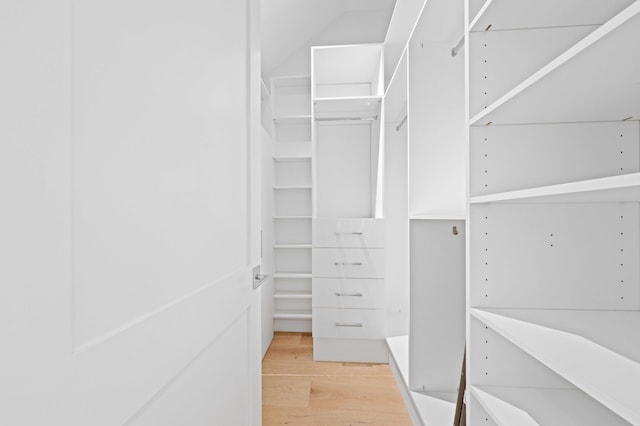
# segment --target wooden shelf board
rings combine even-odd
[[[586,25],[602,24],[618,12],[633,2],[633,0],[609,0],[605,2],[600,0],[564,0],[560,2],[553,0],[528,0],[515,2],[507,0],[486,0],[478,13],[474,16],[469,25],[470,31],[485,31],[490,24],[492,30],[498,30],[532,28],[539,28]],[[524,9],[528,13],[521,13]]]
[[[312,320],[312,314],[307,311],[275,311],[273,317],[274,319],[279,320]]]
[[[532,202],[536,203],[549,202],[640,202],[640,172],[628,174],[568,183],[500,193],[473,197],[470,198],[470,204],[522,202]]]
[[[297,186],[274,186],[273,189],[276,190],[308,190],[312,189],[312,185],[299,185]]]
[[[312,278],[312,274],[310,273],[275,273],[273,278],[280,279],[291,279],[308,278]]]
[[[470,120],[471,125],[604,121],[618,121],[630,118],[640,118],[640,52],[635,44],[640,37],[640,2],[635,2],[504,95]],[[607,66],[603,63],[616,65]]]
[[[527,412],[496,397],[478,388],[471,386],[471,393],[473,396],[498,425],[538,426],[538,424]]]
[[[273,160],[277,162],[289,162],[306,161],[310,161],[312,157],[310,156],[312,155],[305,155],[303,156],[281,156],[273,157]]]
[[[276,299],[306,299],[310,300],[312,298],[312,294],[309,292],[298,292],[288,291],[286,292],[278,292],[274,293],[273,298]]]
[[[485,324],[556,373],[573,384],[579,389],[621,417],[633,424],[640,424],[640,397],[635,384],[640,382],[640,363],[634,361],[579,335],[547,327],[482,310],[471,308],[471,315]],[[602,315],[602,312],[594,311],[594,315]],[[620,336],[629,338],[634,336]]]
[[[310,249],[312,248],[312,244],[276,244],[272,247],[275,249]]]

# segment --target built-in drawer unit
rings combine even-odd
[[[383,279],[355,279],[333,278],[313,278],[312,283],[312,306],[315,308],[345,308],[368,309],[384,309],[385,303],[385,288]]]
[[[358,218],[333,219],[315,219],[313,222],[313,242],[315,247],[324,247],[328,248],[345,247],[351,247],[384,248],[385,233],[384,226],[383,219]]]
[[[359,339],[385,339],[385,334],[384,323],[385,315],[384,310],[362,309],[343,309],[313,308],[313,334],[314,338],[336,338]]]
[[[319,278],[384,278],[385,261],[384,254],[384,249],[345,249],[319,248],[313,250],[312,257],[312,266],[313,276]]]

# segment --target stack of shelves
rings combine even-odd
[[[556,424],[607,425],[640,424],[640,395],[635,387],[640,379],[640,146],[640,54],[635,43],[640,39],[640,2],[628,0],[594,1],[563,0],[523,1],[490,0],[483,3],[470,0],[468,10],[470,186],[470,248],[468,292],[470,301],[467,368],[471,397],[468,404],[470,421],[485,424]]]
[[[274,325],[275,331],[311,331],[311,263],[312,165],[311,132],[311,89],[310,76],[285,76],[273,78],[271,87],[273,119],[273,133],[275,141],[274,170],[274,229],[275,233],[274,256],[275,264]]]

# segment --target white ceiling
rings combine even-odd
[[[395,4],[395,0],[261,0],[262,74],[268,74],[282,63],[294,53],[304,47],[309,46],[314,37],[330,26],[343,15],[382,9],[391,11]],[[377,32],[371,32],[366,36],[371,40],[363,40],[363,35],[355,33],[342,35],[340,40],[332,40],[337,44],[344,44],[370,42],[382,42],[386,33],[386,27]]]

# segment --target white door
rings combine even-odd
[[[256,81],[256,1],[162,0],[29,0],[0,2],[0,286],[0,425],[101,426],[127,425],[178,426],[260,424],[260,313],[258,293],[252,290],[251,266],[258,260],[250,171],[250,140],[260,136],[255,105],[259,105]]]

